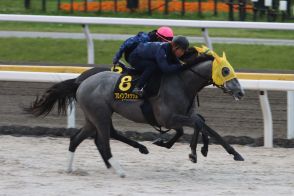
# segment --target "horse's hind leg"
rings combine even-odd
[[[125,143],[135,148],[138,148],[141,153],[144,154],[148,154],[149,152],[147,148],[143,145],[122,135],[118,133],[118,131],[114,128],[112,122],[111,125],[111,136],[110,134],[111,138],[112,138]]]
[[[96,130],[95,126],[93,126],[86,118],[86,122],[83,128],[82,128],[74,135],[70,138],[69,153],[68,157],[67,172],[72,172],[73,168],[73,164],[74,154],[76,149],[81,142],[87,138],[94,135],[96,133],[95,129]]]
[[[110,141],[111,123],[112,125],[111,118],[111,110],[104,105],[99,105],[99,107],[95,108],[94,106],[92,109],[91,116],[89,116],[92,123],[95,125],[96,129],[95,143],[107,168],[108,168],[112,167],[115,171],[120,177],[125,177],[125,173],[118,162],[112,157],[112,155],[110,147]]]

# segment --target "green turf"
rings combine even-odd
[[[86,40],[55,39],[11,38],[0,38],[1,47],[0,48],[0,63],[43,63],[64,64],[68,65],[75,64],[87,64],[87,57]],[[293,60],[294,52],[294,46],[274,46],[252,45],[226,44],[214,44],[215,51],[221,54],[225,51],[228,59],[235,69],[250,69],[267,70],[271,69],[276,70],[294,70]],[[121,43],[121,41],[103,41],[95,40],[95,64],[110,64],[113,56]],[[195,43],[192,45],[200,45]]]

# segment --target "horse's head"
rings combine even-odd
[[[214,59],[212,67],[212,76],[213,84],[220,88],[224,90],[225,93],[229,93],[230,94],[237,100],[241,99],[244,95],[245,94],[243,89],[240,84],[236,76],[235,72],[233,68],[227,60],[224,51],[222,57],[218,56],[216,53],[211,51],[212,55]]]
[[[222,57],[218,56],[216,53],[205,46],[200,47],[191,47],[186,51],[181,60],[184,62],[187,67],[187,69],[191,71],[191,67],[199,68],[201,62],[204,62],[209,60],[213,61],[211,70],[211,79],[213,84],[218,87],[222,89],[226,93],[230,94],[237,100],[241,99],[244,95],[244,91],[241,86],[236,76],[235,72],[233,68],[227,60],[224,52]],[[206,64],[201,64],[204,65]],[[198,71],[194,72],[195,73]]]

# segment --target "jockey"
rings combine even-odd
[[[129,55],[129,63],[136,69],[143,72],[138,82],[136,87],[133,89],[133,93],[135,93],[142,97],[143,94],[143,88],[148,80],[149,80],[153,72],[157,69],[164,73],[169,73],[176,72],[182,68],[182,64],[179,59],[189,47],[189,43],[186,37],[180,36],[176,36],[172,41],[167,43],[155,42],[140,43]]]
[[[130,53],[134,50],[139,43],[152,42],[171,42],[173,38],[173,31],[171,28],[164,26],[163,26],[155,30],[154,30],[148,33],[143,32],[139,32],[136,36],[131,37],[124,41],[124,42],[120,47],[120,48],[113,58],[113,63],[114,65],[118,63],[124,52],[125,59],[128,63],[129,62],[128,58]]]

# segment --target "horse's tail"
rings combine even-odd
[[[40,98],[37,96],[34,102],[32,102],[31,106],[27,108],[24,108],[24,111],[28,113],[32,114],[37,117],[43,115],[43,116],[47,116],[51,111],[57,102],[58,115],[62,114],[66,114],[67,107],[70,103],[72,101],[77,98],[76,97],[76,92],[78,88],[80,83],[75,82],[76,78],[72,79],[71,79],[63,81],[54,85],[47,90]]]

